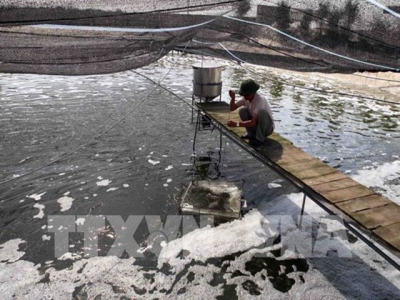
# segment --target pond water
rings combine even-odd
[[[74,77],[24,74],[0,74],[1,181],[0,190],[0,259],[1,267],[0,284],[6,291],[5,298],[27,298],[44,293],[59,299],[70,298],[121,297],[188,298],[206,294],[210,297],[247,298],[266,295],[290,298],[290,293],[330,298],[346,298],[346,292],[356,297],[380,295],[398,296],[399,277],[389,265],[352,236],[342,242],[356,254],[339,262],[337,258],[307,259],[277,254],[265,247],[257,234],[269,215],[298,215],[302,197],[294,187],[226,138],[219,149],[219,134],[217,130],[199,132],[196,141],[196,153],[193,152],[194,125],[191,121],[191,109],[183,100],[191,102],[192,64],[200,61],[200,57],[188,55],[180,58],[175,53],[143,69],[107,75]],[[380,103],[356,97],[341,96],[292,87],[293,83],[305,87],[336,91],[344,89],[333,82],[300,78],[271,69],[249,66],[247,70],[238,65],[223,60],[213,60],[223,65],[223,101],[228,101],[228,89],[236,89],[244,78],[252,77],[261,83],[261,91],[270,101],[276,123],[276,131],[292,141],[297,146],[388,196],[392,200],[400,203],[398,150],[400,145],[399,105]],[[181,237],[182,229],[163,240],[150,231],[170,216],[177,216],[182,192],[192,179],[224,179],[242,185],[245,198],[254,202],[256,208],[240,220],[213,228],[203,228]],[[82,241],[82,231],[69,234],[69,254],[62,259],[54,259],[54,216],[73,216],[78,226],[89,216],[121,216],[124,221],[130,216],[145,216],[138,224],[134,237],[143,256],[134,260],[124,253],[122,259],[107,255],[116,237],[109,218],[100,234],[98,249],[99,257],[84,258],[87,246]],[[357,290],[342,284],[351,276],[364,273],[365,277]],[[178,98],[161,89],[152,90],[155,85],[138,73],[158,81],[183,99]],[[325,214],[310,202],[306,211],[314,217]],[[340,279],[334,274],[347,266],[355,268]],[[181,240],[187,247],[187,255],[175,244]],[[16,284],[8,275],[12,272],[21,279]],[[217,236],[218,243],[208,244],[210,235]],[[260,253],[273,253],[259,258]],[[313,288],[316,281],[322,288]],[[344,231],[339,225],[334,231]]]

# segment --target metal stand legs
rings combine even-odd
[[[298,227],[301,227],[303,217],[304,213],[305,204],[307,196],[305,195],[307,194],[304,194],[302,206],[301,211],[300,218],[299,222]]]

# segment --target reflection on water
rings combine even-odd
[[[282,97],[284,86],[283,82],[276,80],[277,81],[273,81],[270,87],[270,93],[273,99],[276,100],[280,99]]]

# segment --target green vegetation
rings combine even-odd
[[[238,16],[243,16],[251,9],[251,5],[250,0],[243,0],[239,2],[236,9],[236,12]]]
[[[290,7],[285,1],[281,1],[278,5],[277,13],[276,15],[276,19],[277,27],[282,30],[285,31],[287,31],[290,27],[290,25],[292,21],[290,15]]]
[[[300,22],[299,29],[301,34],[304,35],[308,34],[309,33],[311,28],[312,16],[311,17],[312,11],[310,10],[305,11],[307,12],[305,15],[304,13]]]

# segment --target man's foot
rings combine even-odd
[[[255,139],[251,139],[249,142],[251,146],[252,145],[254,147],[258,147],[264,144],[264,142],[262,142],[254,138]]]

